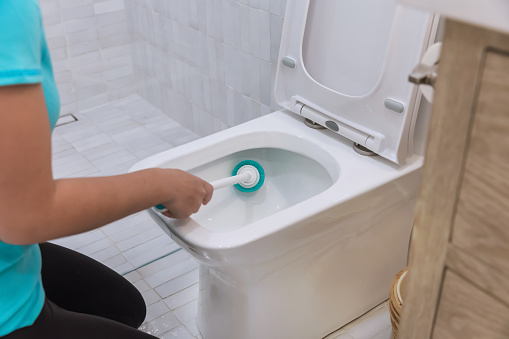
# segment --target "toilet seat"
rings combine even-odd
[[[307,118],[353,141],[398,164],[405,162],[412,152],[413,126],[420,99],[417,88],[407,81],[408,75],[418,62],[430,39],[430,32],[435,20],[432,15],[396,5],[395,0],[367,0],[360,2],[356,0],[297,0],[288,1],[275,84],[275,99],[282,107]],[[363,6],[376,9],[362,14],[354,20],[348,20],[348,14],[343,14],[346,7]],[[356,49],[348,48],[356,43]],[[372,24],[378,20],[380,25]],[[389,17],[393,16],[392,25]]]

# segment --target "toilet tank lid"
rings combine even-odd
[[[367,0],[360,2],[356,0],[288,0],[283,29],[274,90],[276,102],[286,109],[322,124],[329,129],[366,147],[393,162],[402,163],[412,154],[413,129],[420,99],[418,89],[406,80],[428,45],[434,41],[434,28],[439,20],[431,14],[399,6],[395,0]]]

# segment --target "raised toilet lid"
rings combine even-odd
[[[433,15],[397,5],[395,0],[288,0],[283,29],[275,86],[275,98],[278,103],[289,110],[306,117],[362,145],[395,163],[403,163],[411,153],[414,126],[419,102],[417,87],[408,82],[408,76],[419,61],[428,44],[434,39],[431,32],[436,20]]]

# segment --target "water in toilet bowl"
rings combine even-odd
[[[220,232],[233,230],[256,221],[294,205],[322,192],[331,186],[333,182],[331,175],[317,162],[305,156],[289,151],[273,148],[257,148],[234,153],[199,167],[189,170],[189,172],[210,182],[231,175],[231,170],[236,164],[245,159],[251,159],[259,163],[265,169],[265,181],[262,187],[256,192],[241,192],[232,186],[215,191],[211,202],[191,217],[203,227],[211,231]]]

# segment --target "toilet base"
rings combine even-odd
[[[302,339],[320,339],[357,318],[388,298],[390,285],[395,274],[406,265],[408,243],[413,221],[413,207],[416,196],[397,201],[392,200],[388,191],[397,191],[396,185],[387,184],[371,192],[344,203],[341,208],[335,211],[336,218],[321,218],[312,225],[305,222],[292,226],[293,237],[299,234],[298,227],[313,227],[320,230],[320,234],[292,249],[283,256],[264,262],[234,266],[220,265],[211,266],[201,263],[200,270],[199,307],[197,325],[204,339],[279,339],[283,338]],[[252,245],[261,251],[275,242],[281,242],[282,246],[290,234],[283,234],[277,239],[262,239]],[[413,181],[418,174],[414,172],[407,179]]]

